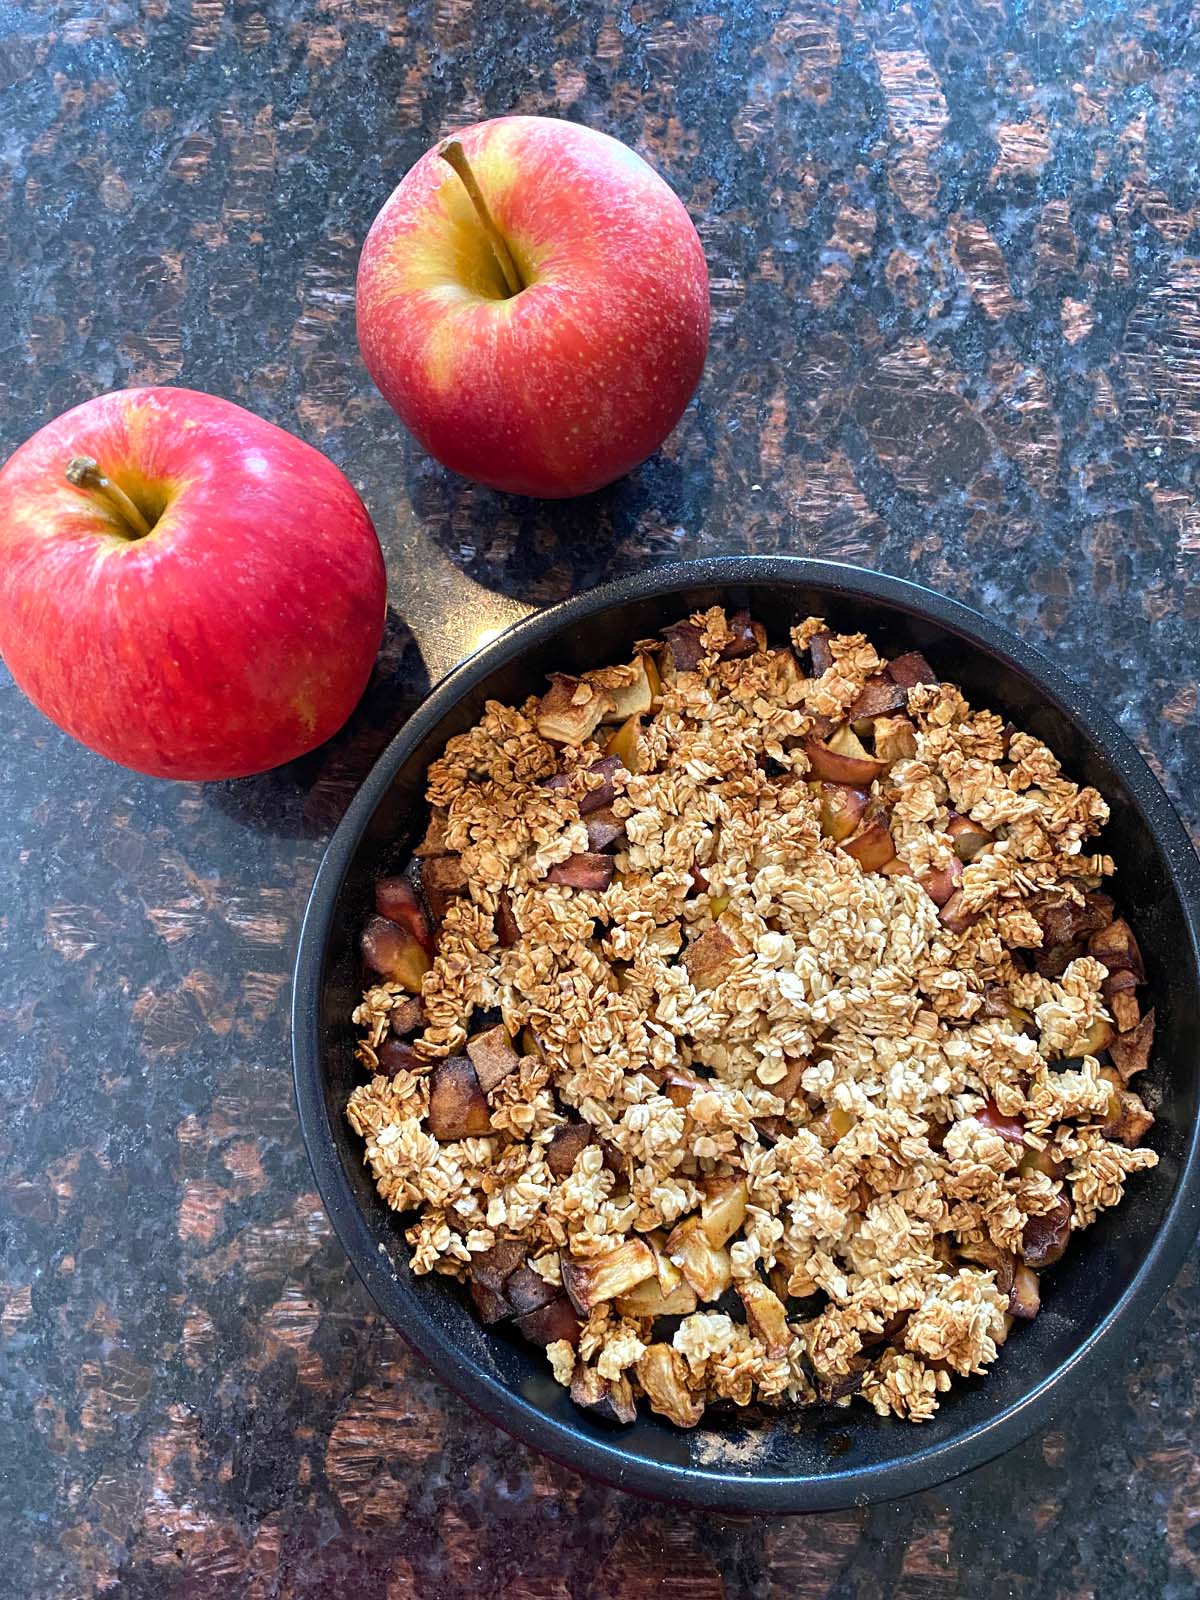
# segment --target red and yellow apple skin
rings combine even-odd
[[[18,685],[50,719],[90,748],[142,773],[177,779],[225,779],[268,769],[314,748],[342,726],[367,682],[385,624],[386,575],[374,526],[349,481],[321,452],[231,402],[182,388],[141,388],[101,395],[60,416],[28,440],[0,470],[0,651]],[[64,476],[67,463],[86,455],[154,521],[149,535],[123,538],[119,520]]]
[[[708,278],[702,245],[685,208],[665,182],[633,151],[606,135],[564,120],[505,116],[456,133],[490,210],[528,285],[508,299],[494,256],[460,179],[433,148],[414,165],[379,213],[364,245],[357,280],[357,327],[363,357],[380,391],[427,450],[449,468],[500,490],[552,499],[590,492],[618,478],[654,452],[678,421],[702,373],[709,332]]]

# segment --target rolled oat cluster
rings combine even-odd
[[[508,1321],[546,1349],[554,1373],[580,1403],[627,1422],[640,1399],[682,1427],[696,1424],[709,1400],[847,1404],[858,1393],[880,1413],[925,1421],[956,1374],[983,1373],[1017,1320],[1038,1313],[1038,1276],[1155,1155],[1139,1143],[1154,1119],[1127,1081],[1148,1064],[1155,1021],[1136,998],[1144,974],[1135,938],[1100,887],[1113,862],[1086,848],[1108,818],[1102,797],[1065,779],[1050,749],[967,701],[916,653],[885,662],[862,634],[834,634],[812,617],[773,647],[754,620],[713,609],[674,625],[623,664],[553,682],[519,709],[490,702],[478,726],[451,741],[428,775],[430,826],[412,875],[382,880],[362,949],[373,978],[355,1015],[367,1080],[347,1106],[383,1199],[405,1214],[414,1271],[445,1273],[466,1282],[485,1322]]]

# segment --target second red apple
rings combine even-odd
[[[432,148],[412,168],[377,216],[361,255],[357,291],[358,336],[364,359],[382,393],[427,450],[450,468],[500,490],[545,497],[578,496],[611,482],[651,455],[678,421],[701,376],[709,331],[708,279],[702,246],[685,208],[667,184],[632,150],[604,134],[556,118],[504,117],[463,129],[450,144]]]

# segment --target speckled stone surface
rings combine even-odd
[[[1106,1386],[1039,1438],[960,1483],[890,1506],[801,1520],[735,1523],[647,1506],[547,1465],[465,1410],[373,1315],[324,1219],[296,1128],[289,1076],[287,998],[296,927],[323,842],[373,756],[423,690],[487,628],[611,574],[671,556],[741,550],[816,552],[917,576],[1002,618],[1102,688],[1196,830],[1200,646],[1200,182],[1200,12],[1183,0],[977,0],[917,5],[470,0],[151,0],[0,3],[0,454],[61,409],[109,386],[175,381],[235,398],[328,451],[363,491],[389,558],[393,615],[376,679],[348,730],[298,766],[240,784],[174,787],[128,775],[71,744],[0,682],[0,1594],[22,1600],[82,1596],[351,1600],[650,1600],[1192,1596],[1200,1592],[1200,1299],[1193,1262]],[[358,246],[390,186],[439,133],[510,109],[577,117],[629,141],[669,177],[697,220],[710,261],[715,326],[704,384],[663,453],[625,482],[580,504],[543,507],[477,491],[421,457],[372,388],[355,352],[352,291]]]

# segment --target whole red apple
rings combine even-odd
[[[319,745],[343,723],[366,685],[384,625],[386,578],[377,538],[365,507],[343,474],[317,450],[231,402],[182,388],[143,388],[105,394],[69,411],[35,433],[0,469],[0,651],[18,685],[54,722],[95,751],[146,774],[181,779],[229,778],[271,768]]]
[[[651,455],[678,421],[702,374],[709,329],[708,279],[702,245],[686,210],[667,184],[632,150],[602,133],[558,119],[513,116],[477,124],[427,152],[409,171],[376,218],[363,249],[357,281],[357,325],[361,351],[378,388],[424,447],[449,468],[501,490],[544,497],[579,495],[609,483]]]

